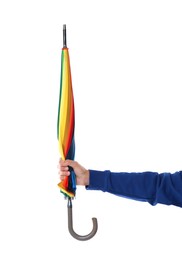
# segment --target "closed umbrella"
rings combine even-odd
[[[61,67],[60,88],[59,103],[58,108],[57,131],[57,135],[60,155],[63,160],[68,159],[74,160],[75,152],[75,141],[74,137],[75,119],[74,100],[72,84],[71,71],[70,65],[69,52],[67,47],[66,30],[66,25],[63,25],[63,45],[61,59]],[[73,229],[72,210],[72,201],[75,196],[76,192],[76,185],[75,174],[72,168],[70,166],[70,176],[68,176],[62,181],[58,184],[61,193],[63,193],[65,197],[68,201],[68,228],[71,235],[75,238],[82,241],[87,240],[91,238],[96,234],[98,225],[97,224],[97,219],[92,217],[93,224],[93,228],[91,232],[87,235],[82,236],[77,234]]]

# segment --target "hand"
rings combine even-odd
[[[61,159],[60,158],[58,166],[60,178],[61,181],[65,179],[65,177],[70,175],[69,169],[68,166],[72,167],[75,173],[76,177],[76,184],[78,185],[82,185],[86,186],[89,185],[89,170],[86,170],[85,168],[75,161],[71,160],[66,160],[64,161]]]

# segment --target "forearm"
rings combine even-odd
[[[104,192],[108,192],[120,196],[141,201],[146,201],[153,205],[160,203],[170,205],[170,204],[182,207],[182,172],[178,172],[174,174],[166,173],[159,174],[156,172],[129,173],[119,172],[121,173],[116,173],[108,171],[98,171],[90,170],[90,175],[89,186],[87,186],[87,190],[100,190]]]

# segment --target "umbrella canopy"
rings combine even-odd
[[[57,135],[60,155],[63,160],[68,159],[73,160],[75,155],[75,151],[74,128],[75,121],[74,104],[74,99],[72,85],[71,70],[70,65],[69,52],[67,47],[66,38],[66,24],[63,27],[63,45],[61,57],[61,67],[60,88],[59,103],[58,108],[57,131]],[[75,175],[72,169],[70,167],[70,176],[65,178],[66,179],[58,184],[61,192],[67,197],[73,198],[75,195],[76,188]]]

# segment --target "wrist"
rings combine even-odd
[[[89,183],[90,174],[89,170],[86,170],[85,173],[85,183],[84,181],[85,184],[83,185],[87,186],[89,185]]]

